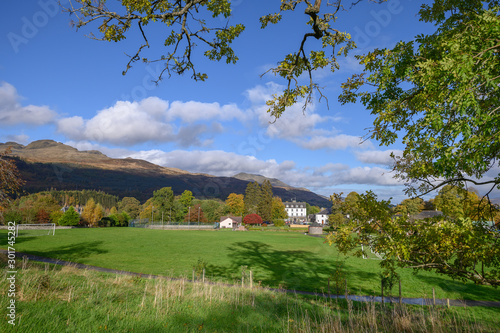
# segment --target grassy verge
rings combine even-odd
[[[448,309],[437,307],[405,306],[401,307],[368,303],[338,301],[273,292],[259,288],[230,287],[219,284],[190,283],[183,279],[174,281],[162,279],[149,279],[100,273],[68,267],[47,267],[30,264],[23,269],[19,269],[16,281],[16,326],[10,325],[5,317],[0,323],[0,331],[5,332],[183,332],[402,332],[495,332],[500,324],[498,310],[486,308],[456,308]],[[6,294],[8,284],[4,275],[0,282],[1,308],[6,309],[9,299]],[[2,276],[7,272],[2,268]]]
[[[330,291],[335,292],[336,286],[332,276],[337,272],[347,279],[349,294],[366,295],[380,295],[379,261],[375,258],[365,260],[357,258],[340,256],[334,248],[324,244],[322,239],[291,232],[254,232],[157,230],[126,228],[104,228],[100,229],[81,229],[57,230],[55,236],[30,237],[19,237],[15,245],[16,251],[92,265],[141,273],[178,277],[184,276],[191,277],[193,266],[205,266],[207,279],[235,283],[241,279],[243,269],[247,271],[252,270],[255,283],[267,286],[318,292],[327,292],[330,277]],[[404,297],[431,297],[433,287],[437,298],[483,300],[500,301],[500,289],[452,280],[444,276],[426,272],[414,274],[412,270],[400,270]],[[7,248],[6,231],[0,229],[0,248]],[[393,295],[398,292],[394,288]]]

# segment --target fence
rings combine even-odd
[[[150,222],[149,219],[136,219],[129,222],[129,227],[144,228],[154,229],[169,230],[209,230],[217,228],[217,223],[202,223],[198,224],[197,222],[166,222],[156,221]]]

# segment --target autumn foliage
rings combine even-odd
[[[262,218],[257,214],[249,214],[244,217],[243,222],[245,224],[251,224],[258,225],[262,224]]]

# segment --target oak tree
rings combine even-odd
[[[0,213],[4,207],[4,201],[11,195],[17,193],[21,188],[24,182],[21,178],[19,171],[14,161],[14,160],[7,158],[11,151],[10,147],[4,151],[0,153]]]

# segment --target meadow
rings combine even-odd
[[[406,306],[356,302],[323,298],[318,296],[302,296],[270,291],[259,287],[252,288],[200,282],[192,283],[186,280],[151,279],[83,270],[68,266],[56,266],[24,262],[19,265],[16,281],[16,311],[15,326],[9,324],[6,318],[0,321],[0,331],[5,332],[228,332],[440,332],[498,332],[500,324],[497,308],[459,307]],[[0,307],[5,310],[10,302],[5,292],[9,288],[7,279],[0,279]],[[5,255],[0,255],[0,266],[5,266]],[[2,276],[7,271],[2,267]]]
[[[341,255],[332,247],[324,243],[323,238],[317,238],[294,232],[271,232],[261,231],[235,232],[227,230],[209,231],[156,230],[132,228],[92,228],[82,229],[56,230],[55,236],[30,237],[18,237],[15,246],[16,251],[85,264],[140,273],[192,279],[193,267],[204,267],[207,280],[236,284],[241,283],[242,273],[248,280],[248,272],[252,271],[254,284],[269,287],[324,293],[328,292],[328,281],[330,277],[330,292],[335,294],[336,288],[334,280],[336,273],[347,280],[347,286],[349,294],[364,295],[380,295],[380,275],[379,260],[348,257]],[[415,272],[409,269],[399,269],[404,297],[431,297],[433,287],[438,298],[481,300],[496,301],[500,300],[500,289],[456,281],[442,275],[424,271]],[[0,248],[7,248],[5,230],[0,230]],[[346,292],[342,281],[341,293]],[[397,286],[392,293],[397,296]]]

